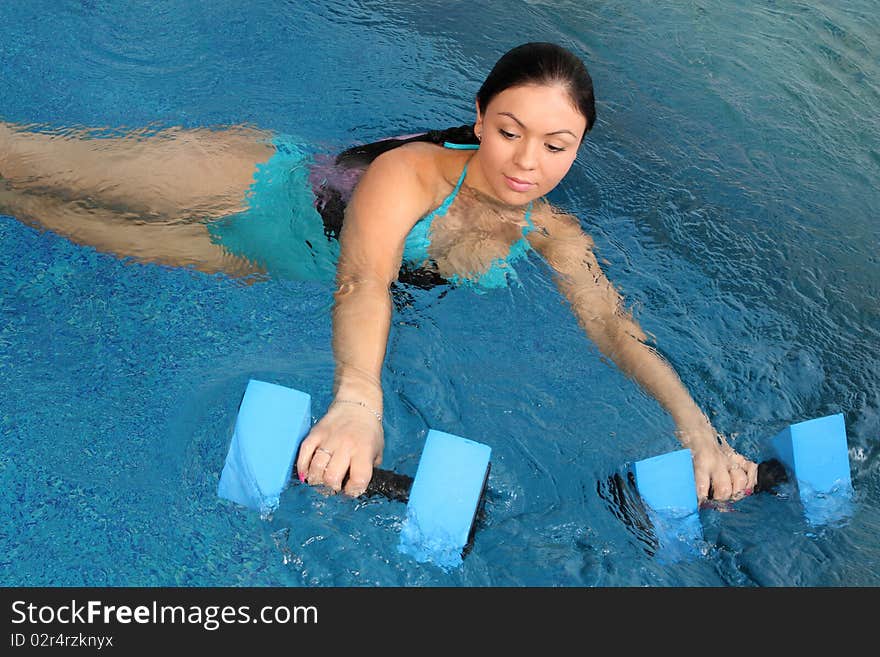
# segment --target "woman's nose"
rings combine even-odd
[[[524,170],[531,170],[535,168],[537,164],[537,157],[539,145],[533,140],[527,139],[522,139],[519,144],[514,155],[514,161],[516,165]]]

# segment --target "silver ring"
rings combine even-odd
[[[324,453],[328,455],[328,457],[332,458],[333,454],[333,453],[326,449],[322,447],[318,447],[317,449],[316,447],[316,452],[320,452]]]

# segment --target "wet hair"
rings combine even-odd
[[[483,113],[493,98],[508,88],[527,85],[560,85],[567,89],[577,109],[586,119],[586,133],[593,127],[596,117],[594,93],[592,79],[583,61],[570,51],[556,44],[540,42],[522,44],[510,50],[499,59],[480,88],[477,94],[477,104]]]

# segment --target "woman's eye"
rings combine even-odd
[[[516,134],[507,131],[499,128],[499,132],[504,138],[509,139],[514,139],[516,136]]]
[[[550,144],[546,144],[546,148],[551,152],[555,153],[564,151],[566,149],[563,147],[561,147]]]

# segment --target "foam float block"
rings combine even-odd
[[[837,489],[848,489],[851,485],[851,477],[846,432],[843,413],[805,421],[791,425],[772,438],[772,444],[779,458],[790,472],[794,474],[801,495],[817,493],[830,493]]]
[[[791,425],[775,436],[771,443],[779,459],[793,475],[797,483],[798,494],[807,520],[811,525],[823,525],[840,521],[852,514],[852,499],[853,491],[844,418],[842,413],[813,419]]]
[[[640,495],[646,504],[656,511],[662,511],[668,514],[684,516],[698,511],[698,503],[691,450],[682,449],[638,461],[630,466]]]
[[[302,441],[310,430],[311,416],[311,397],[306,393],[279,385],[251,379],[248,383],[240,406],[230,446],[219,482],[218,496],[263,513],[271,512],[278,506],[280,495],[289,483],[295,459]]]
[[[432,429],[428,433],[423,451],[410,493],[406,516],[401,532],[399,549],[420,561],[431,561],[442,567],[454,566],[461,562],[462,552],[467,545],[483,491],[488,478],[491,450],[489,446],[452,434]]]
[[[635,462],[629,468],[640,497],[648,508],[653,537],[656,542],[655,555],[659,560],[671,563],[694,557],[699,552],[698,545],[703,540],[702,527],[698,513],[699,507],[694,476],[692,454],[689,449],[681,449]]]

